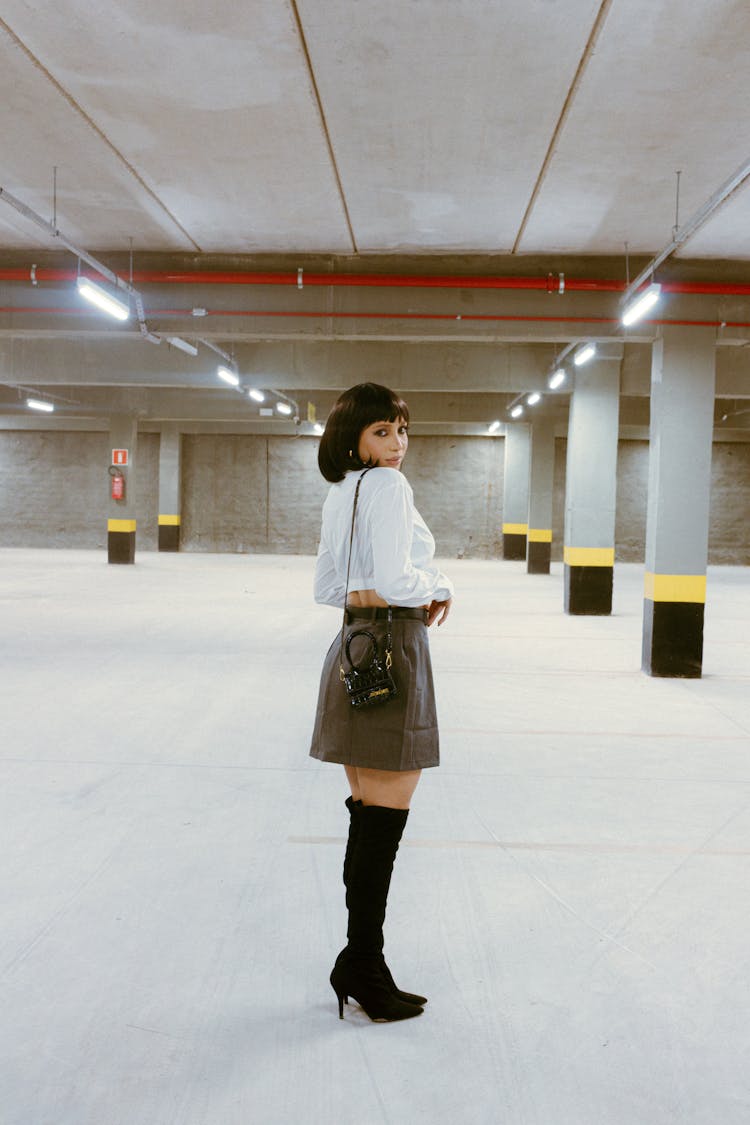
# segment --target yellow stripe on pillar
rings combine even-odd
[[[526,535],[528,530],[528,524],[524,523],[503,523],[502,528],[503,534]]]
[[[552,543],[552,529],[537,529],[529,528],[528,533],[528,541],[534,543]]]
[[[706,602],[706,575],[668,575],[645,572],[644,590],[645,598],[655,602],[691,603],[702,604]]]
[[[570,566],[581,567],[614,567],[615,553],[614,548],[578,548],[565,546],[564,551],[564,563]]]
[[[124,532],[128,533],[136,531],[136,520],[116,519],[108,519],[108,532]]]
[[[181,522],[181,517],[178,515],[166,515],[158,515],[158,524],[161,526],[180,526]]]

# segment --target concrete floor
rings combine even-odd
[[[135,567],[108,567],[102,552],[0,551],[0,896],[0,1122],[4,1125],[456,1125],[746,1125],[750,1117],[750,878],[750,571],[711,569],[702,681],[653,680],[640,672],[642,567],[618,566],[612,618],[568,618],[562,612],[562,575],[527,576],[522,563],[446,562],[459,590],[451,620],[432,638],[445,764],[421,780],[394,879],[387,930],[388,957],[399,984],[431,996],[424,1016],[404,1024],[372,1025],[355,1005],[340,1023],[327,977],[346,928],[340,872],[346,819],[342,770],[308,760],[307,749],[321,658],[339,623],[336,611],[310,604],[311,558],[140,554]]]

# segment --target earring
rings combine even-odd
[[[349,453],[349,458],[352,459],[353,457],[353,452],[350,448]]]

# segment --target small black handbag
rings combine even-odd
[[[392,661],[390,623],[386,644],[385,659],[380,655],[377,640],[373,633],[367,630],[356,630],[350,633],[346,641],[345,652],[350,669],[348,672],[341,669],[343,681],[350,698],[351,706],[359,708],[385,702],[397,695],[397,689],[390,672]],[[351,659],[350,646],[353,640],[358,637],[366,637],[371,647],[369,654],[369,662],[365,667],[364,662],[357,664]]]
[[[392,660],[392,608],[388,606],[388,627],[384,655],[380,654],[378,642],[374,634],[366,629],[355,630],[345,639],[346,609],[355,521],[360,485],[369,468],[360,475],[355,492],[349,548],[344,606],[344,616],[341,633],[340,656],[340,678],[349,696],[352,707],[363,708],[386,702],[396,696],[397,688],[391,674]],[[365,654],[370,658],[366,665],[362,659],[358,664],[352,660],[350,648],[353,640],[358,637],[364,637],[370,642]],[[344,658],[348,662],[349,670],[345,671]]]

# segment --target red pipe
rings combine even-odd
[[[358,287],[535,290],[558,294],[562,285],[565,291],[622,292],[628,287],[621,281],[571,278],[554,273],[541,277],[464,276],[458,275],[430,276],[390,274],[346,273],[315,273],[302,271],[302,286],[327,286]],[[133,284],[152,284],[281,285],[298,286],[298,274],[269,272],[175,272],[164,270],[140,270],[133,273]],[[666,282],[661,285],[666,293],[750,296],[750,283]],[[34,275],[37,281],[75,281],[78,271],[37,267]],[[0,268],[0,281],[31,281],[31,269],[25,268]]]

